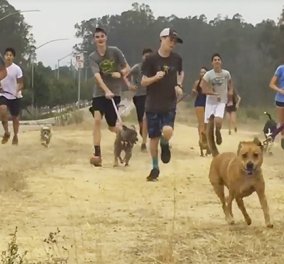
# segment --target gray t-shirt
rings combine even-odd
[[[177,84],[177,74],[182,72],[182,58],[176,53],[171,53],[169,57],[161,57],[158,52],[156,52],[148,56],[143,63],[142,68],[142,72],[144,76],[151,77],[155,76],[158,71],[164,71],[165,73],[164,77],[158,81],[153,83],[147,87],[147,91],[145,107],[146,112],[159,113],[166,113],[176,108],[176,104],[177,100],[176,96],[175,87]]]
[[[142,63],[138,63],[132,67],[130,75],[132,76],[134,85],[136,85],[137,89],[135,95],[136,96],[142,96],[146,95],[146,88],[141,85],[142,73]]]
[[[107,86],[116,96],[120,96],[121,89],[122,83],[122,79],[115,78],[111,77],[111,73],[116,72],[120,72],[127,64],[127,62],[124,55],[120,49],[114,46],[108,46],[106,52],[102,57],[96,50],[89,55],[90,64],[93,74],[100,73],[102,78],[104,82]],[[95,82],[93,93],[93,97],[100,97],[105,95],[105,94],[102,88],[98,86],[97,82]]]
[[[208,82],[208,84],[212,87],[213,91],[219,94],[220,96],[220,102],[223,103],[227,103],[228,97],[228,84],[230,79],[231,81],[231,76],[229,71],[222,69],[220,73],[216,72],[215,72],[213,68],[212,70],[206,72],[206,73],[203,77],[204,80]],[[205,101],[209,104],[217,104],[218,102],[217,96],[207,95],[207,101]]]
[[[5,62],[0,52],[0,68],[6,67],[5,66]]]

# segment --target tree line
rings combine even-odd
[[[86,51],[86,56],[92,52],[94,48],[92,41],[92,32],[97,25],[105,28],[108,33],[109,44],[118,46],[124,53],[130,65],[133,65],[141,60],[141,51],[146,47],[157,49],[159,45],[159,32],[165,27],[174,27],[183,38],[184,44],[177,47],[177,51],[183,57],[185,76],[185,90],[190,91],[194,80],[198,78],[198,73],[201,66],[211,67],[210,60],[212,54],[216,52],[220,53],[223,59],[224,67],[230,71],[236,88],[243,99],[243,105],[250,106],[271,105],[274,95],[268,88],[268,83],[274,72],[277,65],[283,63],[284,55],[284,25],[284,8],[279,15],[280,21],[264,20],[255,25],[245,22],[240,13],[230,17],[222,17],[218,15],[212,20],[208,21],[205,15],[193,16],[182,18],[173,15],[168,17],[160,16],[155,18],[149,5],[133,3],[131,8],[118,15],[108,15],[79,22],[75,26],[76,36],[83,40],[73,48],[78,51]],[[16,14],[0,22],[0,49],[1,53],[8,46],[13,46],[17,51],[17,61],[24,70],[25,78],[25,104],[30,105],[33,93],[35,106],[54,105],[75,102],[77,98],[77,90],[78,80],[76,71],[72,65],[60,67],[60,79],[56,79],[56,70],[46,67],[40,62],[35,62],[34,91],[31,91],[31,55],[35,53],[35,43],[30,26],[26,24],[22,14]],[[86,63],[82,73],[81,99],[91,99],[93,79],[86,57]],[[0,0],[0,18],[9,12],[16,11],[6,0]]]

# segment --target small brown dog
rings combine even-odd
[[[127,166],[129,165],[129,161],[132,156],[132,151],[134,144],[136,144],[138,140],[138,135],[134,126],[131,128],[128,127],[124,125],[123,124],[122,129],[117,134],[114,145],[114,167],[118,166],[118,160],[122,163],[124,163],[126,167]],[[125,155],[123,159],[121,158],[121,154],[124,150]]]
[[[46,147],[48,147],[49,144],[51,139],[52,134],[51,132],[51,128],[48,126],[43,126],[41,127],[40,136],[41,144]]]
[[[203,131],[201,134],[201,139],[199,139],[200,155],[202,157],[204,157],[206,154],[206,156],[211,154],[207,141],[207,138],[205,133]],[[204,151],[204,150],[206,151],[204,156],[204,154],[203,150]]]
[[[211,116],[208,125],[208,141],[213,157],[210,168],[209,178],[215,192],[221,201],[226,220],[230,224],[234,224],[234,221],[232,211],[232,201],[235,199],[239,208],[243,214],[246,222],[249,226],[251,223],[251,219],[246,210],[243,200],[243,198],[250,195],[254,192],[257,193],[264,215],[266,227],[272,228],[273,226],[270,221],[269,210],[265,194],[265,184],[261,168],[263,161],[263,147],[260,141],[256,137],[253,141],[241,142],[239,144],[237,154],[229,152],[219,154],[214,138],[214,116]],[[229,191],[229,196],[225,200],[224,189],[225,185]]]

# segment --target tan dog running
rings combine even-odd
[[[265,194],[265,184],[261,168],[263,161],[263,147],[260,141],[256,137],[253,141],[243,142],[239,143],[237,154],[229,152],[219,154],[214,138],[214,116],[211,115],[208,126],[208,139],[209,147],[212,153],[213,157],[210,168],[209,178],[215,192],[220,199],[225,216],[226,219],[229,224],[234,224],[234,221],[232,211],[232,203],[235,198],[237,204],[243,215],[247,224],[250,225],[252,221],[246,210],[243,200],[243,198],[250,195],[254,192],[257,193],[264,215],[266,227],[272,228],[273,226],[270,221],[269,209]],[[229,196],[225,200],[224,189],[225,185],[229,191]]]
[[[48,147],[49,144],[51,139],[52,134],[51,132],[51,128],[48,126],[43,126],[41,127],[40,136],[41,144],[46,147]]]

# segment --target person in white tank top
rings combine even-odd
[[[20,117],[21,103],[23,84],[23,74],[21,69],[18,65],[14,63],[14,59],[16,54],[14,48],[7,48],[4,55],[5,63],[7,74],[7,76],[1,80],[0,91],[0,114],[3,127],[4,131],[4,135],[2,139],[2,144],[7,143],[10,137],[10,133],[8,128],[8,124],[9,112],[12,118],[14,134],[12,142],[13,146],[18,144],[19,119]]]

